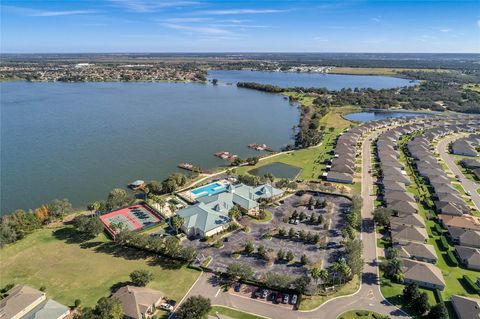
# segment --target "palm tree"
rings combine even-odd
[[[328,279],[329,275],[327,270],[325,269],[321,269],[320,272],[319,276],[323,283],[327,283],[326,282]]]
[[[321,270],[321,269],[317,267],[311,269],[310,273],[316,284],[318,281],[319,278],[320,280]]]
[[[387,274],[391,277],[397,279],[401,279],[401,278],[403,274],[403,265],[402,261],[398,258],[393,258],[388,260],[387,269]]]

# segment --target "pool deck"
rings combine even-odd
[[[226,180],[220,180],[205,185],[184,191],[178,194],[182,198],[186,200],[191,203],[195,203],[197,198],[206,196],[213,195],[220,193],[226,190],[226,188],[230,183]],[[217,184],[219,185],[213,188],[210,187]],[[206,189],[203,191],[197,192],[202,189]]]

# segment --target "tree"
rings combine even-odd
[[[287,233],[285,229],[285,227],[284,229],[283,227],[279,229],[278,234],[280,236],[285,237]]]
[[[246,162],[250,165],[255,165],[259,162],[259,158],[257,157],[250,157],[246,159]]]
[[[189,262],[194,260],[197,256],[197,252],[196,248],[192,246],[187,246],[189,247],[184,247],[180,249],[179,256],[179,258]]]
[[[147,189],[148,187],[149,193],[157,194],[158,195],[162,194],[163,188],[162,189],[162,184],[158,181],[150,181],[146,186]]]
[[[130,278],[132,282],[135,286],[144,287],[151,281],[153,280],[153,274],[151,271],[147,270],[135,270],[130,274]]]
[[[194,296],[190,297],[183,303],[179,306],[176,313],[180,319],[202,319],[206,318],[206,317],[209,312],[211,308],[211,300],[202,296],[198,295],[199,296]]]
[[[310,274],[314,280],[315,282],[316,284],[320,278],[321,272],[322,269],[317,267],[315,267],[310,270]]]
[[[162,193],[172,193],[176,190],[178,186],[175,180],[171,179],[168,179],[162,182]]]
[[[403,290],[403,296],[404,300],[408,303],[410,303],[415,299],[419,297],[420,293],[418,286],[416,283],[409,283]]]
[[[304,254],[301,256],[300,263],[303,265],[305,265],[309,263],[309,261],[308,257]]]
[[[251,267],[247,264],[237,263],[236,262],[228,265],[227,270],[228,271],[226,271],[229,276],[243,280],[248,280],[252,278],[254,273]]]
[[[317,218],[317,222],[318,224],[322,224],[324,221],[324,219],[322,215],[320,213]]]
[[[417,298],[412,301],[412,306],[419,315],[422,315],[426,313],[430,308],[430,306],[428,302],[428,296],[425,292],[421,292]]]
[[[309,222],[310,224],[314,224],[316,220],[315,215],[316,214],[312,213],[309,218]]]
[[[306,216],[305,212],[301,211],[299,215],[299,219],[300,221],[304,221],[306,217]]]
[[[303,241],[306,239],[307,235],[306,231],[302,229],[301,229],[299,233],[299,238]]]
[[[285,253],[281,248],[279,251],[278,249],[277,256],[277,260],[279,261],[283,261],[281,260],[285,259]]]
[[[390,277],[394,279],[395,281],[400,283],[403,282],[403,263],[400,258],[393,258],[388,260],[386,270],[386,274]]]
[[[50,204],[48,206],[48,210],[50,218],[55,219],[59,219],[72,212],[72,205],[67,198],[61,200],[57,199],[52,200]]]
[[[75,308],[78,308],[81,304],[81,300],[79,299],[75,299],[74,304]]]
[[[376,224],[383,227],[388,227],[390,224],[390,219],[394,212],[390,209],[382,207],[380,207],[375,209],[373,214],[373,218]]]
[[[212,78],[212,83],[213,85],[217,85],[218,83],[218,79],[214,78],[213,80]]]
[[[399,258],[399,250],[397,248],[393,247],[390,247],[386,249],[386,251],[385,255],[387,259]]]
[[[123,311],[122,306],[119,300],[115,298],[101,297],[97,302],[95,308],[86,308],[82,309],[79,313],[75,314],[74,318],[77,319],[123,319]]]
[[[319,234],[315,234],[312,239],[312,243],[316,244],[319,243],[320,239],[320,235]]]
[[[259,245],[257,248],[257,254],[263,258],[265,257],[266,251],[265,247],[263,245]]]
[[[294,228],[290,228],[288,234],[289,237],[292,238],[296,235],[296,230],[295,232]]]
[[[291,261],[294,259],[294,255],[292,251],[288,251],[286,255],[286,260],[290,262]]]
[[[109,194],[106,201],[106,207],[109,211],[110,210],[124,206],[132,203],[134,200],[133,196],[129,195],[126,190],[119,188],[114,188]]]
[[[43,223],[48,220],[49,214],[49,209],[47,205],[42,205],[42,206],[36,209],[35,212],[35,216]]]
[[[448,311],[443,302],[442,302],[433,306],[426,317],[428,319],[449,319]]]
[[[232,205],[234,206],[230,209],[228,214],[231,219],[235,221],[237,221],[242,215],[241,211],[240,210],[237,205]]]
[[[178,230],[181,228],[184,223],[184,218],[178,215],[176,215],[171,218],[171,224],[174,229],[176,233],[177,234],[178,234]]]
[[[169,236],[165,238],[164,243],[164,253],[168,256],[173,258],[177,258],[179,255],[181,248],[179,241],[175,236]]]
[[[96,201],[89,203],[87,207],[87,209],[93,212],[98,212],[96,211],[100,210],[101,206],[100,202]]]
[[[361,241],[357,239],[353,240],[350,240],[345,243],[345,251],[346,255],[345,256],[346,262],[351,269],[352,273],[355,275],[360,275],[363,269],[364,263],[362,256],[362,246],[363,246]]]
[[[324,284],[328,279],[329,275],[327,270],[325,269],[321,269],[319,276],[319,277],[322,281]]]
[[[82,215],[81,215],[74,217],[73,224],[77,231],[88,236],[95,237],[101,233],[104,229],[104,225],[100,219],[96,217],[93,217]]]
[[[251,241],[247,241],[245,245],[244,252],[245,250],[245,253],[249,255],[253,253],[254,249],[254,247]]]

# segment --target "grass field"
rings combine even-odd
[[[209,314],[213,316],[218,313],[218,314],[226,316],[233,319],[266,319],[268,318],[264,317],[239,311],[234,309],[220,306],[212,306],[212,308]]]
[[[112,287],[129,280],[129,274],[135,269],[147,269],[153,272],[155,278],[148,286],[159,290],[169,298],[180,300],[200,274],[198,271],[186,268],[174,263],[155,259],[142,253],[124,248],[116,248],[103,234],[92,240],[81,243],[71,227],[53,229],[41,229],[21,240],[0,250],[0,286],[10,283],[23,283],[38,289],[42,286],[46,286],[46,291],[48,296],[66,305],[72,305],[75,299],[79,298],[84,306],[93,306],[100,297],[110,295]]]
[[[448,70],[426,69],[422,69],[400,68],[364,68],[358,67],[360,68],[350,67],[335,67],[329,71],[329,73],[336,74],[343,74],[366,75],[397,75],[401,72],[406,71],[414,71],[435,72],[448,72]]]
[[[471,83],[469,84],[464,84],[463,87],[464,89],[471,90],[478,92],[480,92],[480,85],[475,83]]]
[[[353,310],[344,313],[337,317],[339,319],[372,319],[381,318],[381,315],[375,312],[362,310]],[[363,314],[361,315],[357,315],[357,312],[361,312]],[[375,315],[376,317],[372,316]]]
[[[352,280],[343,286],[340,290],[335,293],[326,296],[322,295],[308,296],[304,296],[300,304],[299,309],[305,311],[312,310],[317,308],[327,301],[336,297],[338,297],[353,294],[359,289],[360,283],[358,276],[354,276]]]

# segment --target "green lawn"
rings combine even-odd
[[[84,306],[92,306],[100,297],[110,295],[112,287],[129,280],[129,274],[135,269],[147,269],[153,272],[155,278],[148,286],[159,290],[168,297],[179,301],[199,276],[199,272],[165,260],[157,260],[150,256],[124,248],[118,249],[103,234],[88,242],[80,243],[72,228],[65,227],[54,229],[41,229],[21,240],[0,250],[0,286],[12,283],[26,284],[38,289],[42,286],[46,286],[46,291],[48,296],[66,305],[72,305],[75,299],[79,298]]]
[[[360,310],[353,310],[346,312],[337,317],[339,319],[372,319],[381,318],[381,315],[377,313],[372,311]],[[357,315],[357,311],[362,313],[362,315]],[[375,315],[376,317],[372,316]]]
[[[268,319],[265,317],[256,315],[239,311],[234,309],[220,306],[212,306],[212,308],[209,314],[211,315],[215,315],[216,313],[227,316],[233,319]]]
[[[266,223],[272,220],[273,216],[272,212],[268,210],[265,210],[265,218],[261,219],[251,218],[250,219],[253,223],[257,223],[261,224],[262,223]]]
[[[359,288],[360,282],[358,276],[354,276],[354,277],[351,281],[344,285],[341,289],[334,293],[327,295],[303,296],[300,304],[299,309],[305,311],[312,310],[317,308],[324,303],[329,300],[338,297],[348,295],[355,293]]]

